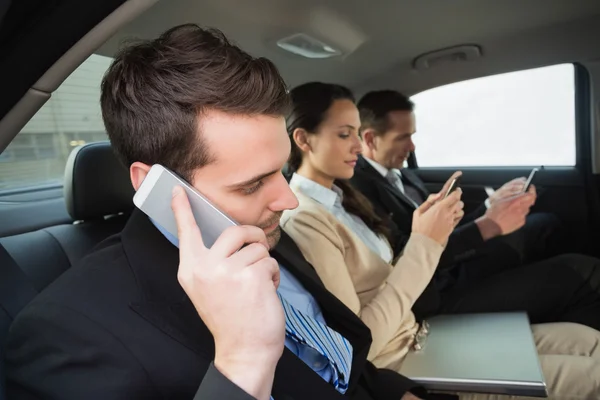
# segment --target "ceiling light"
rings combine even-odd
[[[303,33],[297,33],[279,40],[277,42],[277,46],[285,50],[294,54],[313,59],[320,59],[329,58],[342,55],[341,51],[336,49],[332,46],[325,43],[315,38]]]

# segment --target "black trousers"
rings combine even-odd
[[[509,270],[479,281],[441,292],[441,306],[438,314],[494,312],[527,311],[532,323],[563,322],[575,322],[600,330],[600,259],[576,254],[566,254],[525,266]]]
[[[563,322],[573,322],[583,324],[600,330],[600,260],[592,257],[576,254],[567,254],[544,259],[545,255],[549,254],[556,249],[556,220],[548,214],[532,214],[524,229],[506,237],[495,239],[487,243],[477,257],[456,267],[454,271],[455,281],[440,290],[440,307],[436,314],[473,313],[527,311],[532,323]]]

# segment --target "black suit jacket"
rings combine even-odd
[[[412,216],[415,209],[413,204],[399,189],[394,186],[374,168],[363,157],[359,157],[351,183],[371,201],[376,210],[382,217],[391,219],[392,225],[393,248],[395,256],[401,253],[409,238],[412,228]],[[485,212],[485,206],[478,209],[473,213],[464,217],[459,226],[451,234],[445,250],[442,255],[439,265],[441,269],[455,266],[459,263],[475,255],[475,250],[484,243],[478,228],[474,221]],[[418,190],[425,200],[430,194],[418,176],[408,169],[402,169],[403,178],[409,181],[412,186]]]
[[[255,399],[230,381],[216,369],[212,363],[206,373],[194,398],[194,400],[217,400],[221,399],[236,400],[250,400]]]
[[[210,399],[214,397],[244,399],[238,388],[210,367],[214,354],[213,338],[177,281],[178,250],[172,246],[141,212],[136,211],[121,234],[107,240],[77,266],[68,271],[32,302],[16,319],[9,335],[7,355],[8,390],[10,399],[128,399]],[[370,330],[353,313],[325,289],[313,269],[305,260],[291,239],[284,235],[272,255],[293,274],[318,301],[329,326],[339,332],[352,343],[354,355],[348,393],[342,396],[286,348],[277,366],[272,394],[275,400],[314,399],[397,400],[409,389],[425,398],[430,398],[411,381],[394,372],[377,369],[365,359],[371,342]],[[205,374],[208,380],[200,386]]]

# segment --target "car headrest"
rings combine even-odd
[[[105,216],[131,211],[133,207],[133,200],[134,191],[130,179],[128,170],[119,161],[111,148],[111,144],[107,141],[90,143],[75,148],[71,153],[66,165],[64,187],[64,195],[68,212],[74,220],[85,220],[101,218]]]

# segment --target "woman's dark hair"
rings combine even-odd
[[[302,161],[302,152],[293,139],[293,134],[296,129],[302,129],[311,134],[315,134],[327,115],[328,111],[336,100],[348,100],[355,102],[354,94],[347,88],[341,85],[316,82],[310,82],[294,88],[290,93],[292,102],[291,111],[286,120],[288,134],[292,143],[290,156],[288,162],[288,172],[295,172],[300,168]],[[378,234],[382,234],[390,240],[390,234],[388,224],[376,214],[370,201],[353,187],[348,181],[338,179],[333,183],[343,191],[343,206],[346,211],[355,215],[362,219],[368,227]]]

